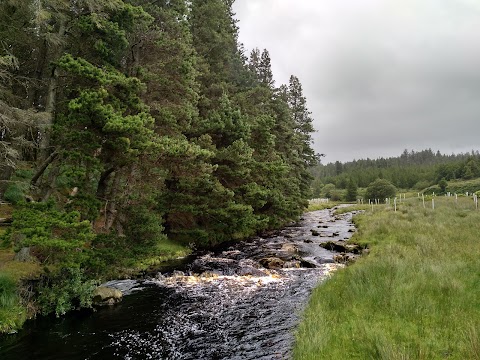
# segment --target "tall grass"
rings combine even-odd
[[[297,332],[294,359],[480,359],[480,211],[475,211],[469,202],[453,204],[451,199],[438,198],[436,210],[426,209],[415,199],[402,203],[397,212],[386,206],[368,211],[356,218],[359,230],[352,241],[371,245],[371,253],[353,265],[336,273],[333,277],[315,290]]]
[[[15,281],[9,277],[3,274],[0,274],[0,307],[8,307],[13,305],[17,302],[16,285]]]
[[[20,304],[20,299],[17,293],[17,288],[16,281],[11,277],[0,272],[0,332],[7,332],[19,327],[24,321],[26,316],[23,308]]]

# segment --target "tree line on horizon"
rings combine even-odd
[[[400,189],[412,189],[421,190],[444,181],[457,180],[467,180],[480,177],[480,155],[478,150],[467,153],[453,154],[448,155],[431,149],[420,150],[422,151],[404,150],[400,156],[386,158],[380,157],[376,159],[363,159],[344,162],[337,161],[333,163],[323,164],[319,163],[310,170],[314,179],[312,187],[314,197],[321,197],[335,189],[346,189],[353,193],[352,189],[357,187],[366,188],[377,179],[384,179]]]

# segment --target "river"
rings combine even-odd
[[[145,280],[112,281],[109,285],[121,289],[125,296],[120,304],[93,312],[87,310],[73,313],[61,318],[43,317],[27,322],[23,331],[0,338],[0,360],[42,359],[237,359],[289,359],[293,344],[294,332],[312,289],[342,265],[333,263],[333,253],[320,247],[319,243],[331,240],[345,240],[351,237],[354,230],[351,213],[336,215],[330,209],[306,213],[298,223],[264,237],[256,237],[207,253],[198,254],[176,270],[157,274]]]

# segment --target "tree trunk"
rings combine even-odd
[[[106,205],[105,218],[105,230],[110,230],[115,222],[117,215],[116,201],[115,200],[117,190],[120,183],[120,176],[119,172],[115,172],[109,195],[109,200]]]
[[[116,168],[112,167],[102,173],[99,180],[96,193],[96,197],[99,199],[104,200],[106,196],[107,186],[107,182],[110,176],[115,170],[115,169]]]
[[[59,168],[55,166],[49,174],[47,182],[48,186],[42,198],[42,202],[44,202],[48,200],[56,187],[55,183],[59,172]]]
[[[32,177],[31,181],[31,185],[35,186],[40,177],[41,177],[47,168],[55,159],[58,155],[58,153],[56,151],[49,155],[49,156],[38,169],[34,176]]]
[[[58,68],[54,65],[49,81],[47,92],[47,97],[45,107],[45,111],[50,115],[40,129],[39,154],[39,160],[44,161],[48,158],[50,151],[50,131],[54,121],[57,99],[58,73]],[[66,30],[66,20],[61,20],[59,25],[58,34],[59,38],[63,38]],[[64,48],[60,48],[53,54],[52,59],[56,59],[60,55]]]

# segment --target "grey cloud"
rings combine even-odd
[[[315,126],[318,131],[314,136],[316,151],[327,154],[327,161],[346,161],[355,158],[399,155],[405,148],[420,150],[427,147],[444,152],[478,150],[478,135],[480,131],[480,50],[480,3],[473,0],[401,0],[340,0],[336,1],[324,0],[241,0],[235,9],[240,20],[240,39],[249,50],[254,47],[267,48],[271,53],[273,70],[278,84],[286,82],[290,73],[299,76],[315,119]]]

